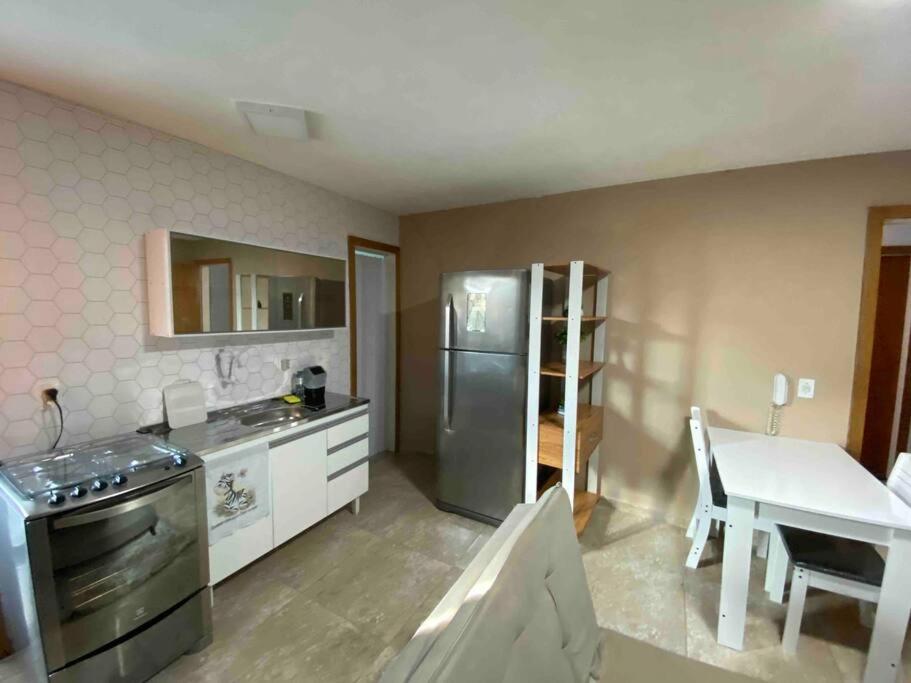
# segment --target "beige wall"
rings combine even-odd
[[[678,524],[687,521],[697,488],[685,420],[691,403],[706,407],[714,424],[752,430],[764,429],[774,372],[817,379],[815,400],[796,400],[782,415],[782,434],[844,443],[846,438],[859,307],[866,212],[871,205],[911,203],[911,151],[782,165],[656,181],[406,217],[400,220],[402,271],[402,448],[430,452],[434,449],[438,279],[440,272],[586,259],[611,270],[609,360],[605,390],[605,444],[601,467],[603,495],[663,511]]]

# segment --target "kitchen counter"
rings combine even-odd
[[[369,403],[367,399],[326,392],[325,397],[326,406],[321,409],[307,409],[305,417],[276,426],[259,427],[242,424],[241,419],[264,411],[285,408],[303,407],[303,403],[291,405],[285,403],[279,398],[261,400],[210,412],[206,422],[169,430],[166,424],[150,427],[151,432],[160,438],[203,457],[224,448],[286,431]]]

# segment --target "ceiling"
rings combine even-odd
[[[715,170],[911,147],[911,0],[770,1],[764,0],[577,0],[560,4],[544,0],[330,0],[156,0],[6,0],[0,27],[0,76],[232,153],[398,214],[402,214]],[[314,138],[307,142],[256,137],[233,106],[235,98],[295,106],[314,112],[307,120]]]

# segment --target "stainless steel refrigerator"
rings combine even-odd
[[[440,377],[439,419],[437,428],[438,490],[437,505],[442,509],[494,524],[502,522],[514,506],[522,501],[524,479],[525,419],[527,386],[528,308],[529,270],[498,270],[445,273],[441,276],[440,318],[441,330],[439,359]]]

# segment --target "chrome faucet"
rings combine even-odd
[[[223,347],[217,351],[215,358],[216,364],[216,372],[222,388],[238,383],[234,376],[234,371],[235,365],[242,368],[242,363],[238,355],[231,351],[226,351]],[[227,362],[227,367],[224,366]]]

